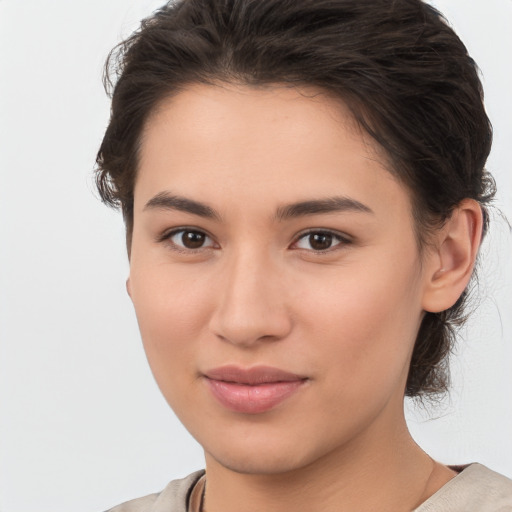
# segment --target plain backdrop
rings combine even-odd
[[[202,451],[170,412],[151,377],[143,352],[132,307],[124,290],[128,270],[121,217],[98,202],[92,180],[93,161],[109,116],[109,104],[101,85],[102,65],[110,48],[137,28],[138,22],[161,4],[153,0],[95,0],[72,2],[65,0],[0,0],[0,512],[97,512],[130,498],[160,490],[171,479],[203,467]],[[482,462],[512,478],[512,238],[505,222],[495,215],[495,226],[483,249],[479,308],[463,335],[453,362],[454,387],[450,396],[436,407],[424,410],[407,406],[412,434],[433,456],[446,463]],[[495,145],[487,167],[494,173],[500,190],[496,206],[512,220],[511,144],[512,140],[512,76],[510,68],[512,0],[437,0],[436,5],[445,13],[482,69],[488,111],[495,129]]]

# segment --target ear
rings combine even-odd
[[[430,249],[427,258],[426,284],[423,297],[423,310],[430,312],[441,312],[453,306],[465,289],[468,284],[472,274],[481,241],[483,217],[480,205],[472,199],[464,199],[454,210],[451,216],[443,227],[436,235],[435,244],[435,249]]]
[[[132,298],[131,285],[130,281],[130,277],[128,277],[126,281],[126,290],[130,298]]]

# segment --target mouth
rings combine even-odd
[[[252,414],[258,414],[271,410],[296,393],[310,379],[277,368],[265,366],[259,366],[246,369],[235,366],[225,366],[208,371],[204,375],[204,379],[213,395],[220,404],[230,410],[241,413]]]

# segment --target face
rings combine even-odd
[[[179,418],[204,448],[208,459],[240,472],[269,474],[290,471],[375,439],[402,420],[402,403],[410,356],[422,316],[422,298],[425,278],[416,244],[408,192],[384,167],[383,158],[356,126],[343,104],[316,91],[280,87],[260,88],[197,85],[164,102],[147,123],[142,142],[139,172],[135,189],[134,226],[128,287],[134,304],[148,360],[160,389]]]

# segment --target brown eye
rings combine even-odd
[[[181,236],[181,239],[183,246],[192,249],[196,249],[202,247],[205,241],[206,236],[202,233],[189,231],[185,231]]]
[[[336,247],[350,244],[350,241],[342,236],[328,231],[312,231],[303,235],[302,235],[294,245],[293,248],[304,249],[315,252],[327,251]]]
[[[181,249],[187,249],[192,250],[204,248],[213,247],[214,244],[211,238],[201,231],[186,229],[182,229],[174,232],[168,238],[172,243],[174,245]]]
[[[333,238],[332,234],[326,233],[315,233],[309,235],[309,244],[313,250],[325,250],[330,248],[332,244]]]

